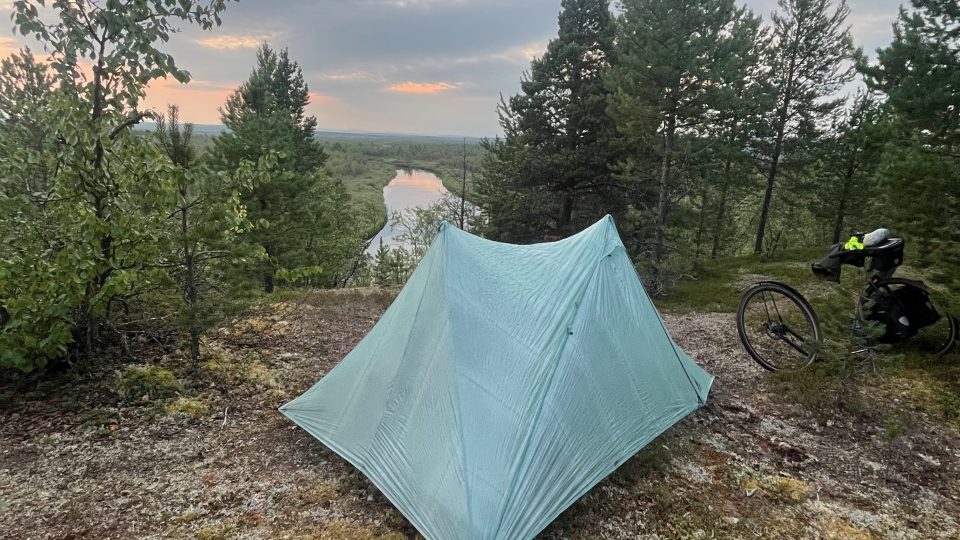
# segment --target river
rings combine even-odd
[[[396,237],[403,232],[394,228],[393,218],[394,212],[402,212],[417,208],[426,208],[437,202],[449,192],[443,185],[439,177],[428,171],[417,169],[398,169],[394,178],[383,189],[384,202],[387,208],[387,221],[385,225],[370,242],[367,252],[371,256],[376,254],[382,240],[383,245],[389,248],[405,245]]]

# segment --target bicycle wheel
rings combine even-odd
[[[960,333],[960,325],[955,317],[938,309],[934,302],[926,295],[927,289],[922,282],[898,278],[888,278],[871,282],[860,295],[856,308],[856,317],[862,321],[877,327],[877,341],[881,343],[894,344],[910,341],[923,351],[938,356],[946,354],[952,350]],[[922,295],[939,318],[934,322],[917,330],[889,321],[909,312],[909,307],[903,305],[902,298],[917,298],[918,293]],[[906,294],[908,289],[913,289],[914,294]],[[916,292],[921,289],[923,293]]]
[[[749,355],[764,368],[771,371],[800,369],[815,361],[821,348],[822,340],[818,320],[811,306],[799,292],[784,284],[776,282],[763,282],[748,289],[741,299],[737,314],[737,325],[740,338]]]

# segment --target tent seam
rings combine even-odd
[[[533,433],[533,427],[537,424],[545,406],[545,398],[552,385],[559,366],[559,361],[567,347],[571,333],[568,328],[563,342],[552,362],[553,366],[543,394],[544,399],[540,403],[535,416],[530,424],[531,428],[524,443],[524,447],[517,465],[522,464],[526,459]],[[582,308],[584,296],[595,279],[600,265],[617,246],[604,251],[594,264],[590,272],[590,276],[579,293],[573,315],[569,320],[568,325],[576,321]],[[505,499],[500,511],[497,528],[491,538],[497,538],[503,525],[503,520],[507,509],[514,498],[514,491],[516,487],[517,477],[513,476]]]
[[[463,476],[465,501],[467,506],[468,530],[473,534],[473,513],[469,474],[467,470],[466,446],[463,434],[463,415],[461,390],[459,380],[455,380],[456,396],[456,408],[455,415],[460,446],[461,464],[461,472]],[[444,263],[449,268],[450,251],[449,246],[449,235],[445,235],[443,239],[444,255]],[[445,279],[447,299],[446,305],[447,311],[447,319],[450,320],[451,301],[450,288],[450,279]],[[455,363],[453,372],[456,379],[460,377],[455,359],[459,358],[457,350],[457,339],[452,339],[454,350]],[[455,333],[455,325],[450,325],[451,336]],[[449,225],[445,223],[441,234],[445,233]]]

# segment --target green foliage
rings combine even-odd
[[[146,397],[147,400],[159,400],[171,398],[178,394],[182,389],[180,383],[172,372],[159,366],[150,365],[146,366],[127,366],[118,376],[114,386],[114,391],[125,401],[137,401]]]
[[[942,270],[937,276],[940,281],[954,289],[960,286],[960,193],[960,161],[955,148],[960,141],[960,133],[956,128],[960,112],[960,11],[955,3],[948,0],[916,0],[912,10],[902,10],[896,25],[894,39],[890,46],[877,51],[878,61],[872,66],[863,61],[861,67],[869,86],[886,97],[886,108],[893,117],[889,130],[888,143],[878,172],[886,200],[884,214],[895,220],[919,246],[920,263],[924,266],[937,266]]]
[[[271,292],[277,280],[277,272],[283,268],[281,276],[298,280],[309,277],[312,283],[327,286],[336,285],[345,269],[357,254],[361,241],[350,208],[349,195],[341,182],[332,178],[322,169],[327,155],[314,137],[316,118],[306,115],[305,108],[309,101],[309,89],[296,62],[290,60],[286,50],[277,52],[264,45],[258,52],[256,65],[248,80],[228,100],[222,111],[222,120],[229,131],[215,138],[209,157],[212,168],[222,172],[234,171],[243,162],[256,162],[266,154],[279,156],[269,182],[263,182],[244,191],[242,197],[249,219],[256,226],[243,235],[243,240],[259,247],[267,255],[259,269],[265,291]]]
[[[182,332],[189,337],[193,370],[197,369],[200,357],[200,340],[202,335],[228,315],[237,311],[247,298],[251,287],[241,271],[260,258],[261,254],[252,246],[239,241],[240,236],[254,226],[247,218],[246,208],[240,200],[241,194],[270,179],[269,169],[275,165],[276,155],[266,154],[255,167],[251,162],[242,162],[232,175],[214,172],[205,166],[194,166],[194,149],[191,143],[192,125],[179,126],[179,108],[170,105],[167,117],[158,118],[156,137],[175,166],[176,199],[173,212],[168,215],[169,220],[164,268],[176,284],[174,297],[166,298],[167,308],[176,314],[175,319]]]
[[[814,214],[833,224],[832,242],[836,243],[843,239],[851,223],[862,223],[870,211],[875,208],[878,191],[874,176],[882,156],[884,119],[880,107],[871,95],[861,91],[850,106],[843,111],[843,116],[837,119],[831,129],[831,136],[824,141],[815,153],[819,161],[814,181],[816,197],[811,205]]]
[[[780,10],[773,15],[771,45],[767,48],[765,61],[768,71],[765,77],[771,95],[775,96],[774,107],[768,115],[760,138],[758,148],[765,158],[766,186],[760,208],[754,252],[761,253],[770,242],[767,235],[777,180],[797,178],[780,172],[802,167],[810,145],[818,139],[821,123],[842,105],[844,98],[836,95],[844,85],[853,80],[855,72],[851,62],[855,54],[849,28],[845,23],[850,11],[843,0],[834,9],[831,0],[779,0]],[[786,224],[796,219],[788,213],[781,212]],[[795,190],[795,185],[780,186],[788,195]],[[789,206],[790,200],[778,203]]]
[[[127,5],[121,13],[115,5],[89,1],[56,0],[44,8],[45,3],[26,0],[14,3],[14,30],[36,37],[50,54],[50,69],[27,58],[26,52],[3,63],[1,82],[5,88],[0,117],[4,117],[0,146],[5,159],[0,160],[0,212],[4,217],[0,237],[0,366],[29,371],[71,351],[76,341],[83,356],[90,358],[112,326],[111,316],[119,309],[127,309],[130,301],[162,283],[163,225],[175,192],[174,168],[159,146],[130,134],[128,128],[148,116],[136,108],[149,81],[169,76],[185,81],[189,78],[156,43],[166,41],[181,21],[208,29],[218,23],[226,2],[215,0],[209,3],[150,0]],[[47,24],[42,20],[39,7],[58,16],[59,24]],[[82,75],[81,60],[92,64],[92,76]],[[18,139],[26,133],[29,145]]]
[[[618,213],[621,209],[610,167],[614,160],[611,143],[613,128],[605,115],[608,93],[604,86],[604,77],[610,66],[614,37],[613,20],[606,0],[563,0],[558,37],[550,41],[544,55],[532,62],[530,72],[521,83],[521,93],[500,105],[500,120],[506,137],[483,144],[489,155],[484,160],[476,195],[487,215],[486,235],[508,241],[541,241],[545,235],[564,236],[577,231],[606,213]]]
[[[614,93],[609,110],[627,148],[620,166],[621,175],[631,186],[631,202],[638,211],[628,214],[639,230],[635,250],[650,266],[640,270],[649,277],[647,284],[659,291],[671,280],[667,268],[668,216],[683,217],[682,213],[674,212],[674,202],[694,188],[700,191],[700,220],[705,226],[707,181],[722,174],[725,182],[738,155],[732,147],[718,148],[714,155],[701,156],[718,142],[730,144],[741,136],[754,103],[746,99],[751,81],[745,61],[756,60],[759,21],[746,10],[735,8],[733,0],[626,0],[619,21],[617,61],[607,80]],[[705,141],[683,134],[705,132],[716,122],[719,114],[722,122],[715,130],[720,141]]]
[[[415,267],[407,250],[401,247],[389,248],[381,243],[371,261],[372,267],[370,271],[370,278],[373,285],[382,286],[388,286],[403,285]]]
[[[184,397],[181,397],[164,406],[164,411],[169,416],[186,416],[192,418],[197,418],[203,416],[207,413],[209,408],[206,402],[202,400]]]

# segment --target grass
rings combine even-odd
[[[809,268],[809,263],[819,259],[818,250],[805,249],[784,251],[771,258],[763,258],[759,256],[746,256],[697,261],[694,265],[693,276],[682,280],[677,288],[668,294],[656,299],[657,307],[663,311],[679,313],[696,312],[735,312],[743,291],[755,282],[764,279],[784,281],[798,288],[818,281]]]
[[[862,347],[856,342],[852,328],[856,298],[869,278],[869,273],[861,269],[844,267],[840,284],[820,280],[810,271],[809,264],[823,256],[819,249],[785,251],[772,258],[747,256],[695,262],[692,278],[683,280],[673,292],[655,300],[659,310],[676,313],[703,312],[734,313],[742,293],[757,281],[768,279],[784,282],[801,292],[810,302],[817,314],[824,337],[821,361],[803,370],[792,372],[778,372],[773,378],[779,397],[813,411],[842,410],[878,425],[888,440],[896,439],[909,430],[908,418],[897,413],[903,404],[880,402],[870,392],[881,391],[960,429],[960,345],[945,357],[935,357],[922,349],[918,339],[896,346],[877,346],[875,354],[851,354]],[[925,280],[931,287],[938,307],[957,313],[960,305],[956,296],[936,284],[930,277],[937,269],[925,271],[906,266],[899,268],[896,277]],[[736,332],[731,319],[731,332]]]

